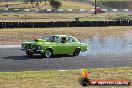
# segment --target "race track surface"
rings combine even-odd
[[[53,58],[42,58],[42,57],[38,55],[31,57],[26,56],[25,52],[21,51],[21,49],[19,48],[1,48],[0,51],[0,70],[1,72],[12,71],[31,71],[48,70],[61,70],[76,69],[80,69],[84,67],[87,68],[95,68],[116,67],[127,67],[132,66],[132,53],[129,53],[125,54],[125,53],[121,55],[95,55],[79,56],[75,57],[63,55],[61,56],[56,56]]]

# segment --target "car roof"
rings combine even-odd
[[[65,35],[45,35],[48,36],[54,36],[65,37],[71,37],[73,36]]]

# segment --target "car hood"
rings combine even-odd
[[[29,42],[24,42],[21,44],[42,44],[46,43],[46,40],[40,39],[34,39],[33,41]]]

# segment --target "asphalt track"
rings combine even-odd
[[[125,53],[121,55],[94,55],[78,56],[76,57],[63,55],[59,56],[54,56],[54,58],[42,58],[42,57],[38,55],[31,57],[26,56],[26,54],[19,48],[0,48],[0,70],[1,72],[18,71],[31,71],[48,70],[62,70],[77,69],[84,68],[82,67],[89,68],[95,68],[116,67],[128,67],[132,66],[132,53],[129,53],[125,54]]]

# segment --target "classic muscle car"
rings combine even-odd
[[[87,44],[81,43],[74,37],[65,35],[49,35],[45,36],[41,39],[34,39],[34,41],[30,42],[24,42],[21,44],[23,52],[24,50],[28,56],[33,56],[35,54],[42,54],[40,55],[47,57],[45,58],[49,58],[53,56],[53,55],[60,54],[71,54],[75,56],[78,56],[80,52],[85,52],[87,49]]]

